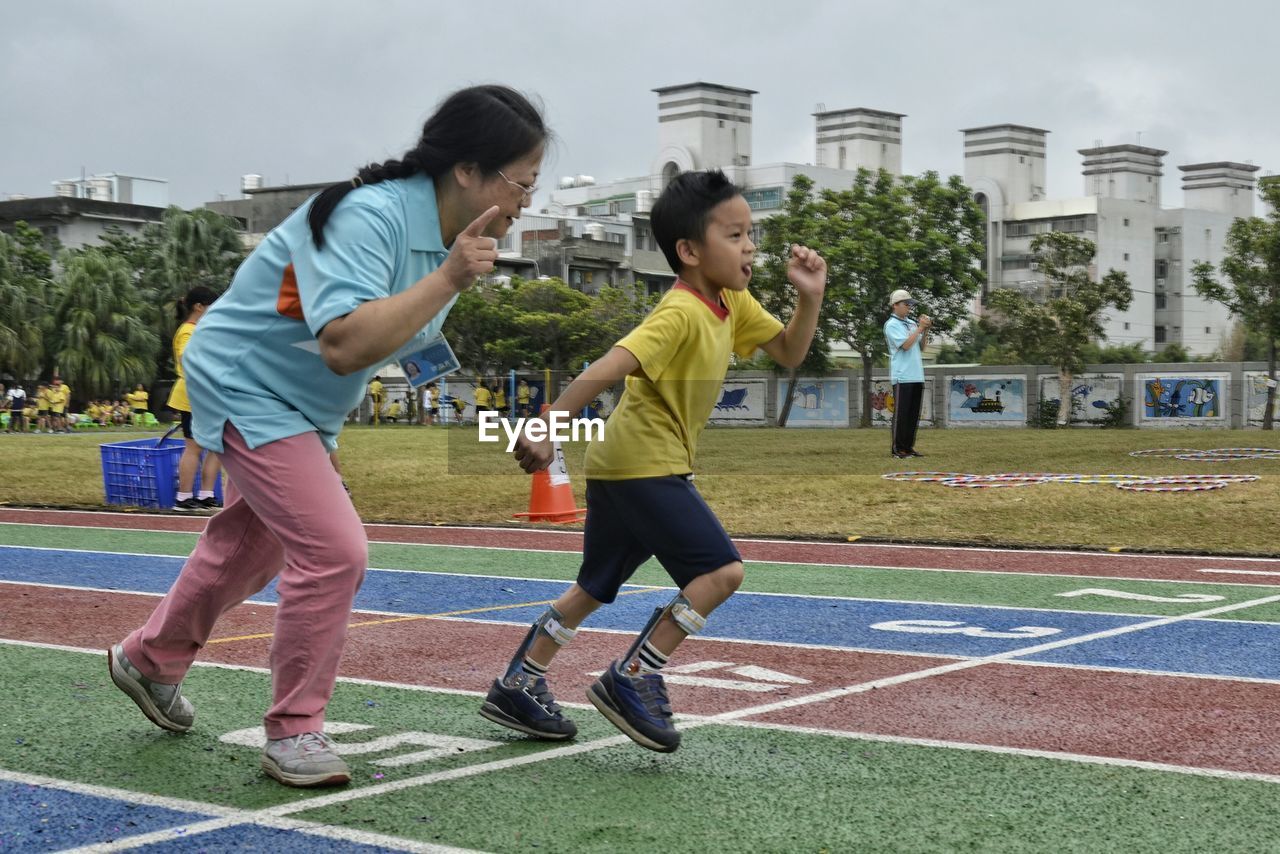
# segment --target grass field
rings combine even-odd
[[[1129,457],[1131,450],[1168,447],[1223,448],[1279,445],[1280,440],[1258,431],[1124,430],[925,430],[918,445],[928,456],[909,465],[888,456],[888,434],[882,430],[797,430],[717,428],[705,432],[699,446],[697,485],[734,535],[872,539],[1280,555],[1274,511],[1280,500],[1280,459],[1214,463]],[[364,520],[421,523],[504,524],[527,506],[529,483],[500,445],[478,443],[474,428],[355,427],[343,433],[340,450],[345,477]],[[18,506],[103,507],[99,443],[138,437],[136,433],[103,433],[88,435],[0,436],[0,503]],[[887,482],[880,475],[911,468],[976,473],[1023,472],[1170,474],[1246,473],[1263,475],[1261,481],[1198,494],[1148,494],[1122,491],[1107,485],[1051,484],[1012,489],[964,490],[929,484]],[[581,501],[583,443],[565,447],[575,490]]]

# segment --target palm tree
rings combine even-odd
[[[0,232],[0,362],[19,380],[31,379],[39,372],[45,345],[39,322],[45,313],[50,279],[51,258],[43,247],[41,232],[20,221],[16,223],[14,237]]]
[[[160,348],[160,337],[147,318],[146,296],[134,285],[130,270],[122,259],[108,256],[95,247],[64,255],[47,329],[51,339],[51,355],[60,373],[74,388],[91,397],[114,393],[119,387],[130,387],[137,383],[149,384],[154,377],[156,355]]]

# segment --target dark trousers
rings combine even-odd
[[[920,416],[924,386],[924,382],[894,383],[893,390],[895,404],[892,418],[891,437],[891,452],[896,453],[908,453],[914,450],[917,430]]]

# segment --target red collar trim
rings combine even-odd
[[[716,317],[722,321],[727,319],[729,315],[729,311],[724,305],[722,299],[718,303],[714,303],[707,299],[704,295],[681,280],[677,279],[674,288],[686,291],[694,295],[715,314]]]

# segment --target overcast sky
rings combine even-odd
[[[504,82],[539,96],[560,142],[544,166],[544,187],[561,175],[587,173],[602,181],[645,174],[657,151],[656,88],[698,80],[754,89],[753,163],[814,161],[814,106],[873,108],[905,113],[903,170],[963,174],[960,128],[1007,122],[1048,128],[1048,196],[1081,196],[1080,147],[1129,142],[1165,149],[1164,204],[1181,206],[1178,164],[1220,160],[1252,161],[1266,174],[1280,170],[1280,62],[1275,55],[1280,9],[1274,2],[1112,0],[1108,2],[865,2],[861,0],[576,2],[237,0],[43,0],[0,4],[0,195],[48,196],[54,179],[110,171],[169,179],[171,201],[190,208],[238,191],[242,173],[262,173],[270,183],[305,183],[346,178],[365,162],[399,154],[411,145],[435,102],[454,88],[481,82]]]

